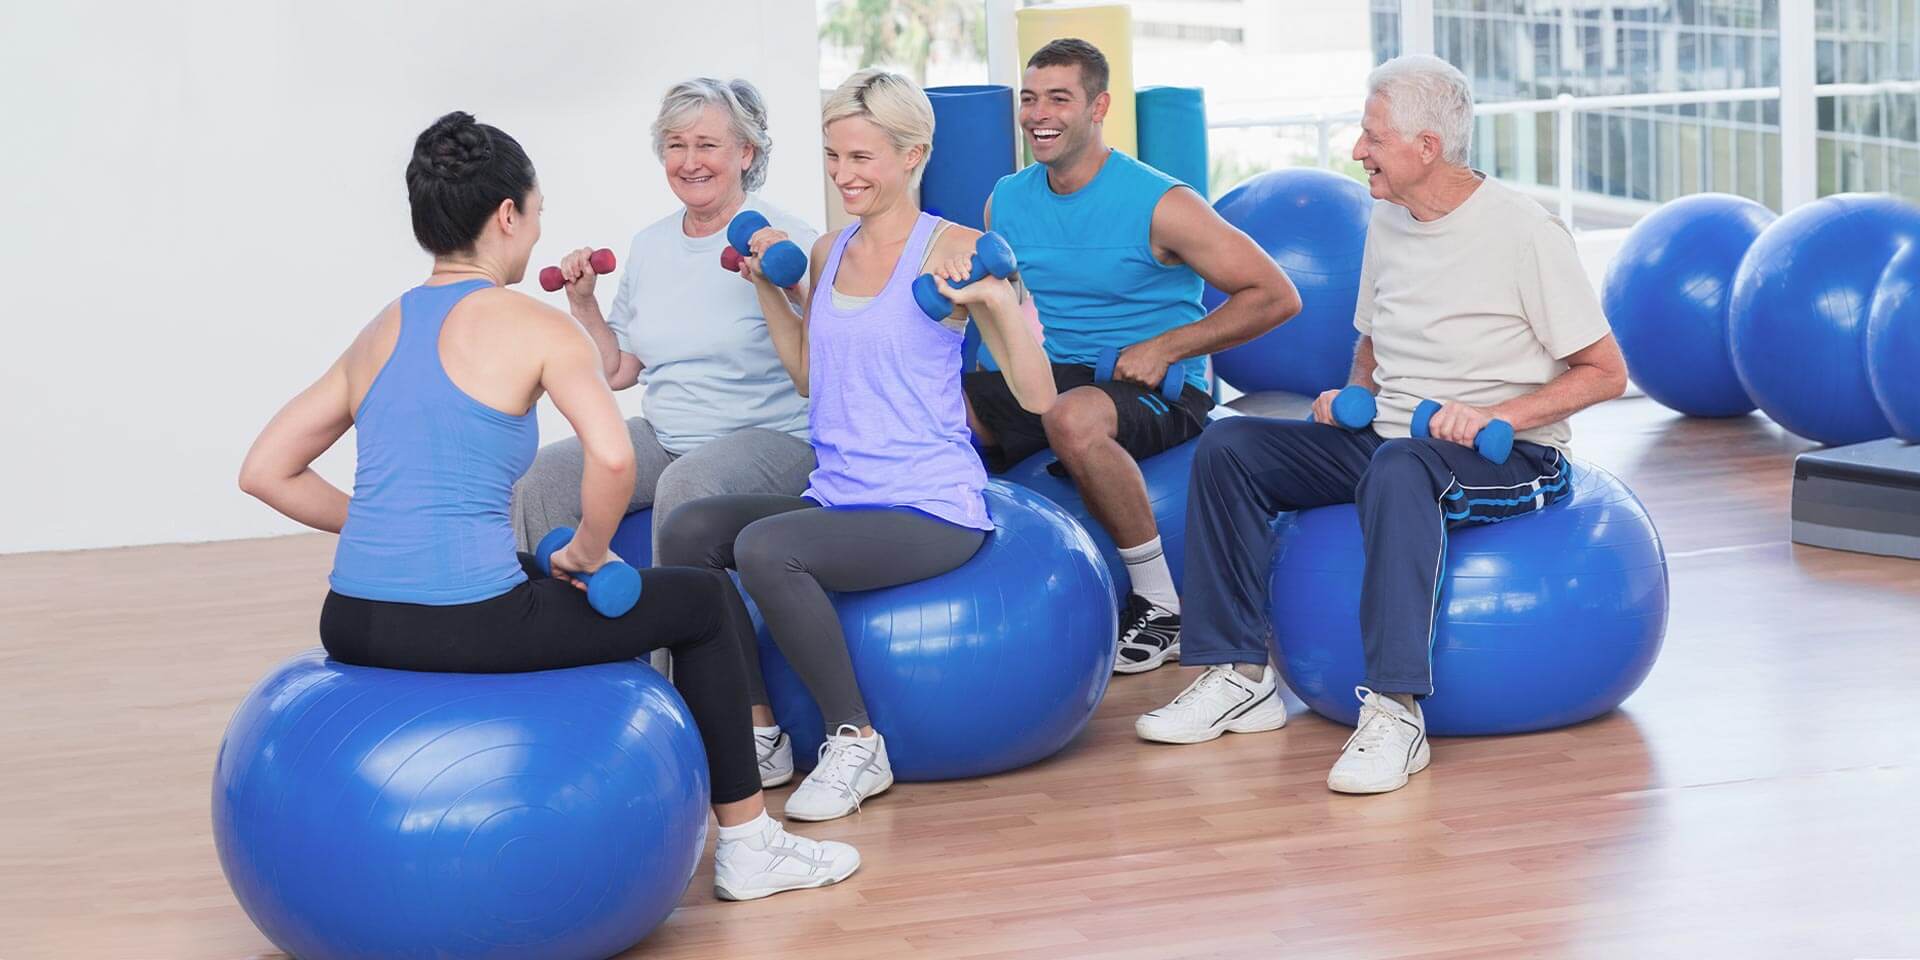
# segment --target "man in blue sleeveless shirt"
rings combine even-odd
[[[1212,404],[1200,359],[1185,365],[1187,385],[1176,401],[1165,400],[1158,389],[1173,363],[1206,355],[1254,339],[1299,312],[1299,295],[1281,269],[1243,233],[1220,218],[1200,195],[1171,177],[1103,144],[1102,124],[1111,103],[1107,58],[1084,40],[1062,38],[1045,45],[1028,60],[1020,95],[1020,122],[1035,163],[999,181],[986,204],[987,226],[1007,239],[1020,262],[1020,276],[1035,299],[1060,397],[1043,417],[1023,410],[998,371],[971,372],[964,379],[971,427],[996,473],[1050,446],[1096,518],[1118,545],[1133,587],[1120,627],[1116,672],[1133,673],[1154,669],[1179,652],[1180,601],[1164,556],[1138,460],[1198,437]],[[1095,382],[1094,365],[1105,349],[1121,350],[1110,382]],[[1201,305],[1203,280],[1229,297],[1210,314]]]

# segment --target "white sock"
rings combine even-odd
[[[756,725],[752,728],[756,736],[769,739],[777,739],[781,731],[781,727],[777,724],[769,726],[762,726]]]
[[[1132,583],[1132,592],[1141,596],[1162,609],[1177,615],[1181,609],[1180,601],[1172,580],[1170,569],[1165,559],[1160,537],[1156,537],[1137,546],[1118,549]]]
[[[763,809],[760,815],[747,823],[731,826],[720,826],[718,832],[718,840],[723,843],[753,839],[764,834],[772,822],[768,813]]]

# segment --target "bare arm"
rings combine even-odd
[[[1580,410],[1623,395],[1627,382],[1627,367],[1614,335],[1608,334],[1596,342],[1564,358],[1569,369],[1536,390],[1493,406],[1487,411],[1493,416],[1507,420],[1518,432],[1564,420]]]
[[[1185,263],[1228,299],[1198,322],[1178,327],[1124,351],[1115,375],[1151,386],[1157,385],[1166,365],[1174,361],[1213,353],[1253,340],[1299,313],[1300,295],[1280,267],[1245,234],[1226,222],[1191,189],[1177,188],[1166,191],[1156,207],[1151,231],[1154,250],[1174,263]],[[1147,368],[1156,365],[1160,368],[1147,377]]]
[[[816,291],[823,263],[830,253],[835,233],[829,233],[817,238],[809,255],[808,276],[803,287],[790,293],[775,286],[759,272],[758,254],[742,261],[741,271],[753,284],[775,350],[793,382],[799,395],[806,398],[809,390],[808,336],[805,317],[809,314],[812,294]],[[777,239],[786,239],[785,234],[767,227],[755,235],[753,246],[760,251],[778,240],[762,238],[778,234]]]
[[[287,517],[318,530],[338,534],[347,519],[349,497],[311,469],[311,463],[332,446],[353,425],[344,355],[319,379],[281,409],[259,435],[245,457],[239,476],[239,488]]]
[[[1378,393],[1379,387],[1373,376],[1377,365],[1371,336],[1363,335],[1356,341],[1355,354],[1349,380],[1350,384],[1359,385],[1371,392]]]
[[[956,290],[950,284],[971,274],[971,256],[980,233],[964,226],[950,225],[941,236],[930,263],[940,291],[956,305],[953,317],[969,314],[980,334],[982,343],[998,361],[1010,389],[1024,410],[1043,415],[1058,396],[1050,362],[1039,339],[1039,324],[1033,303],[1022,286],[990,275]]]
[[[634,491],[635,456],[626,423],[603,376],[599,353],[589,338],[574,324],[560,322],[556,313],[540,343],[544,359],[539,382],[581,441],[584,466],[581,483],[582,516],[573,541],[553,558],[557,569],[594,571],[610,558],[609,543]]]
[[[603,374],[612,390],[623,390],[635,385],[642,365],[637,357],[620,349],[618,339],[602,312],[595,293],[596,276],[590,265],[591,248],[581,248],[570,253],[562,260],[560,267],[566,286],[569,312],[594,343],[600,357]],[[617,316],[631,296],[629,287],[632,263],[621,278],[613,310]]]

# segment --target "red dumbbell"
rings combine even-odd
[[[616,259],[613,250],[602,248],[593,252],[589,258],[589,264],[594,273],[604,275],[613,272],[616,267]],[[541,270],[539,280],[543,289],[549,292],[556,292],[567,284],[559,266],[549,266]]]
[[[724,270],[733,273],[737,273],[744,258],[739,251],[730,245],[721,250],[720,263]]]

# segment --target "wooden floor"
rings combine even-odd
[[[1299,710],[1284,731],[1182,747],[1143,745],[1132,734],[1133,717],[1173,696],[1189,677],[1175,669],[1115,680],[1093,726],[1060,757],[1020,772],[973,782],[899,786],[852,819],[800,830],[859,844],[867,865],[844,886],[745,904],[715,903],[704,867],[678,913],[629,956],[654,958],[1081,957],[1920,957],[1920,564],[1793,546],[1786,539],[1791,455],[1807,446],[1757,416],[1722,422],[1684,421],[1643,400],[1622,400],[1579,417],[1577,450],[1636,486],[1666,538],[1674,601],[1665,652],[1646,685],[1617,713],[1573,729],[1515,738],[1435,741],[1433,767],[1401,792],[1375,799],[1332,796],[1322,779],[1347,731]],[[0,958],[275,956],[232,899],[215,861],[208,821],[209,778],[217,742],[231,711],[256,677],[311,644],[332,538],[314,537],[0,558]]]

